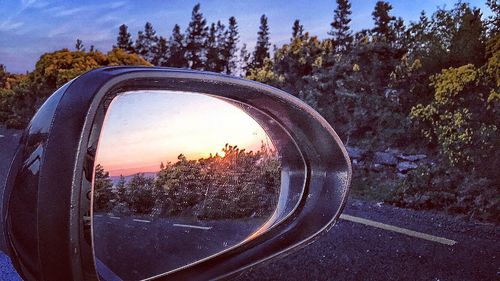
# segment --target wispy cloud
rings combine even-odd
[[[41,9],[49,5],[49,2],[42,0],[21,0],[21,12],[29,8]]]
[[[31,6],[36,3],[36,0],[21,0],[22,6],[26,8],[30,6]]]
[[[8,19],[0,23],[0,31],[5,31],[3,32],[10,31],[14,31],[24,25],[24,22],[18,21],[13,21],[10,19]]]
[[[72,16],[86,12],[98,13],[100,14],[104,11],[112,11],[124,7],[127,3],[120,1],[118,2],[114,2],[102,4],[90,5],[76,7],[56,6],[46,8],[45,11],[55,17],[63,17]]]
[[[55,13],[54,16],[58,17],[73,16],[77,14],[81,13],[88,9],[89,8],[81,7],[77,7],[79,8],[66,9],[62,9]]]
[[[109,8],[114,9],[120,8],[125,6],[126,4],[126,3],[122,1],[120,1],[116,2],[108,3],[109,7]]]

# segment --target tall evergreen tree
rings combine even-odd
[[[103,167],[98,163],[95,168],[94,177],[94,205],[93,207],[95,211],[104,211],[109,210],[112,205],[111,201],[114,196],[112,192],[112,188],[113,186],[112,181],[109,176],[109,172],[105,171]]]
[[[376,26],[372,29],[373,36],[379,41],[392,42],[396,39],[396,35],[393,27],[393,23],[396,19],[395,17],[390,15],[390,11],[392,10],[392,6],[387,2],[382,1],[378,1],[372,14],[373,19]]]
[[[134,49],[132,40],[131,35],[128,31],[128,29],[127,25],[123,24],[119,27],[119,33],[117,38],[117,42],[116,46],[113,46],[113,48],[119,48],[124,50],[128,52],[129,53],[133,53]]]
[[[296,19],[293,24],[292,31],[292,36],[291,40],[292,40],[297,37],[302,37],[303,35],[303,25],[301,25],[299,20],[297,19]]]
[[[160,35],[154,59],[152,63],[153,65],[162,66],[167,66],[167,62],[169,54],[168,43],[166,39]]]
[[[460,24],[458,30],[451,40],[450,53],[451,65],[454,67],[459,67],[463,65],[471,63],[478,67],[485,63],[485,45],[483,41],[485,28],[481,19],[481,13],[479,9],[467,10],[464,15],[459,20]]]
[[[225,43],[223,49],[223,55],[225,64],[224,66],[224,70],[226,74],[230,74],[236,69],[235,55],[237,51],[237,45],[239,41],[239,36],[237,22],[235,17],[230,17],[227,32]]]
[[[252,68],[261,68],[264,64],[264,60],[270,57],[269,49],[271,44],[270,43],[269,31],[268,20],[266,16],[262,15],[260,19],[260,25],[259,29],[257,43],[253,55],[253,59],[251,65]]]
[[[153,64],[155,57],[156,52],[157,54],[158,42],[159,40],[153,27],[151,23],[147,22],[144,27],[144,31],[138,31],[138,37],[135,44],[135,48],[136,52],[149,62]]]
[[[126,181],[125,177],[121,174],[118,182],[116,185],[116,192],[117,198],[119,202],[126,202],[127,199],[126,194]]]
[[[351,20],[350,15],[352,14],[351,9],[351,5],[349,0],[337,0],[337,7],[334,12],[334,19],[331,25],[332,29],[327,33],[333,37],[333,46],[337,52],[343,53],[350,50],[353,41],[353,37],[352,33],[350,29],[350,24]]]
[[[225,70],[227,63],[225,53],[225,49],[228,33],[224,24],[220,21],[218,21],[216,27],[216,38],[217,58],[217,62],[215,71],[218,72],[222,72]]]
[[[174,67],[188,67],[188,63],[185,57],[186,49],[184,42],[184,35],[181,33],[180,26],[176,24],[173,29],[172,34],[169,40],[169,56],[166,62],[167,66]]]
[[[243,43],[242,48],[241,46],[239,57],[238,59],[239,67],[241,70],[241,71],[240,75],[244,77],[248,75],[249,68],[251,67],[251,63],[250,58],[251,60],[251,55],[248,50],[247,47],[246,43]]]
[[[219,52],[216,39],[216,33],[217,31],[215,23],[212,23],[209,30],[208,35],[206,42],[206,51],[207,49],[206,57],[205,70],[217,72],[217,65],[219,62]]]
[[[191,21],[187,29],[186,34],[186,57],[189,63],[189,66],[193,69],[205,69],[206,54],[206,50],[205,45],[208,33],[208,28],[206,25],[206,21],[200,11],[200,4],[196,4],[193,8],[192,12]]]
[[[490,36],[492,37],[500,32],[500,2],[497,0],[486,0],[487,5],[493,13],[493,15],[489,17],[489,28]]]
[[[84,48],[84,44],[83,46],[82,40],[78,39],[77,38],[75,45],[75,49],[78,51],[83,51],[85,50]]]

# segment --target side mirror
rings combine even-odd
[[[10,170],[1,211],[4,226],[3,249],[11,258],[15,267],[25,280],[76,280],[207,279],[222,278],[310,242],[320,234],[330,229],[339,217],[347,198],[351,175],[350,161],[340,140],[328,123],[310,107],[283,91],[255,82],[213,73],[163,68],[129,67],[111,67],[91,71],[73,80],[55,92],[39,110],[26,130]]]

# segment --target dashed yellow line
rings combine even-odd
[[[349,221],[366,225],[398,233],[421,239],[452,246],[458,242],[456,241],[445,238],[432,235],[403,228],[395,226],[374,221],[366,219],[345,214],[341,214],[340,218]]]

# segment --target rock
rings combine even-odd
[[[408,161],[418,161],[427,158],[427,155],[423,154],[410,155],[400,154],[397,157],[400,159]]]
[[[393,166],[397,164],[397,160],[395,156],[393,154],[385,152],[376,152],[373,159],[374,163],[379,164],[385,165],[389,165]]]
[[[393,148],[388,148],[384,151],[387,153],[391,153],[390,154],[396,155],[400,153],[400,150]]]
[[[387,99],[388,98],[393,98],[398,96],[398,94],[397,90],[389,88],[384,91],[384,94]]]
[[[410,170],[416,169],[418,166],[418,165],[412,162],[404,161],[399,163],[398,162],[397,167],[398,171],[402,172],[406,172]]]
[[[383,165],[375,163],[371,165],[372,170],[373,170],[377,172],[379,172],[383,170]]]
[[[357,169],[364,168],[365,164],[365,162],[356,160],[357,159],[353,159],[352,162],[353,165],[352,166]]]
[[[398,171],[397,176],[398,178],[402,179],[406,177],[406,174],[400,173]]]
[[[350,158],[358,159],[363,157],[365,154],[366,152],[367,151],[359,148],[351,147],[347,146],[346,149]]]

